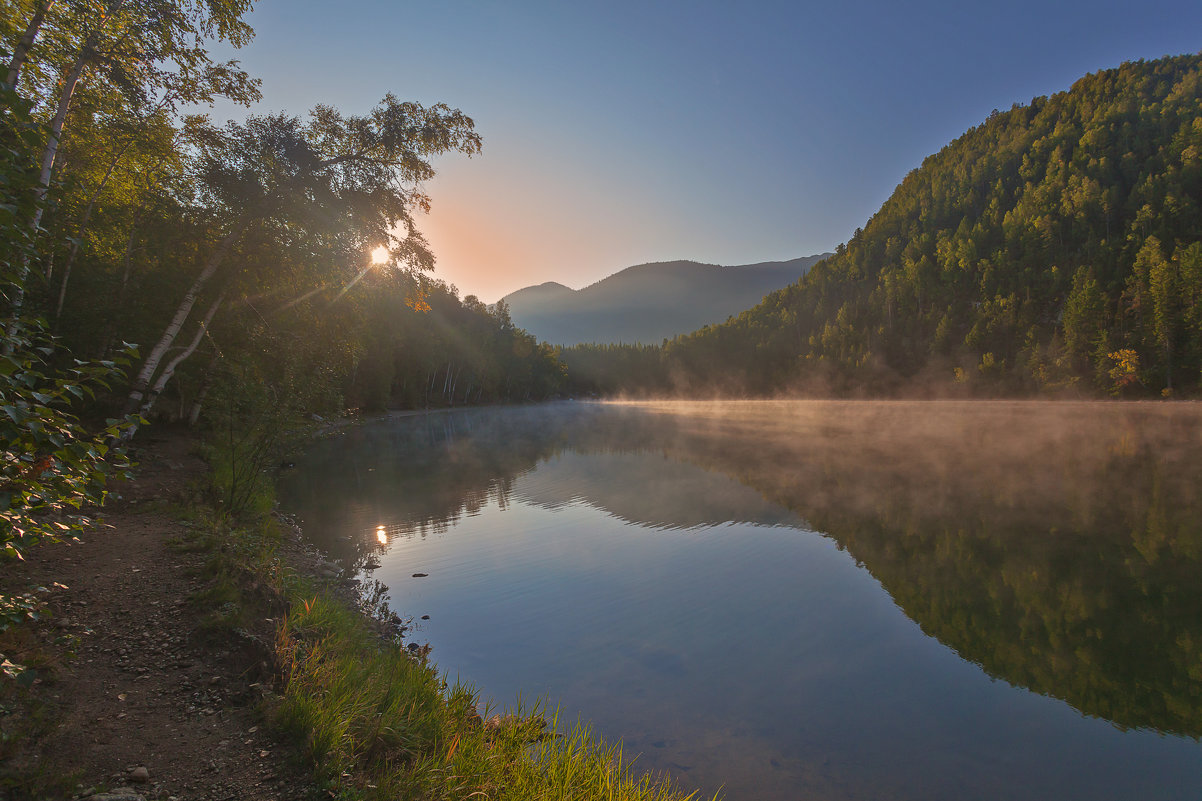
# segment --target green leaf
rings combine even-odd
[[[32,669],[24,668],[16,677],[16,683],[21,687],[25,689],[31,687],[37,678],[37,672]]]

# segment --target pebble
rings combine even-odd
[[[137,766],[130,774],[131,781],[142,783],[148,782],[150,777],[148,769],[144,766]]]
[[[87,801],[145,801],[144,796],[138,793],[131,788],[121,787],[110,791],[94,795],[88,797]]]

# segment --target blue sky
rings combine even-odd
[[[445,102],[473,116],[485,142],[482,156],[440,158],[438,177],[427,185],[435,207],[421,225],[439,257],[435,275],[488,302],[524,286],[553,280],[578,289],[631,264],[685,258],[725,265],[784,259],[833,249],[871,216],[909,170],[991,112],[1069,87],[1079,76],[1129,60],[1202,51],[1202,3],[1153,0],[1142,2],[879,2],[547,2],[451,0],[418,4],[369,0],[260,0],[248,19],[258,33],[254,42],[235,56],[263,82],[264,100],[258,111],[285,110],[298,114],[321,102],[353,114],[366,111],[387,92],[424,103]],[[216,117],[242,116],[243,110],[220,108]]]

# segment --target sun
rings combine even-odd
[[[380,246],[370,251],[371,264],[378,265],[386,263],[390,257],[390,253],[388,248],[384,246]]]

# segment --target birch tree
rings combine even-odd
[[[258,98],[257,82],[251,80],[232,63],[213,64],[206,47],[215,38],[240,48],[254,33],[240,17],[249,10],[254,0],[108,0],[99,3],[83,0],[35,3],[27,25],[15,27],[23,32],[12,48],[5,85],[23,90],[27,96],[43,98],[42,111],[48,119],[47,134],[40,158],[40,173],[36,191],[40,202],[50,190],[59,149],[79,86],[95,76],[136,106],[206,102],[221,94],[242,103]],[[13,300],[17,312],[24,306],[25,284],[29,263],[21,263],[18,291]],[[41,226],[45,204],[39,203],[27,226],[36,233]],[[23,3],[4,2],[5,12],[17,16]],[[41,67],[35,77],[26,66],[35,62]]]
[[[335,274],[311,276],[315,286],[333,279],[352,285],[373,266],[368,252],[382,245],[390,254],[383,268],[416,271],[432,269],[434,258],[416,225],[415,214],[430,209],[430,199],[421,186],[436,174],[429,160],[435,155],[455,151],[471,156],[480,152],[481,140],[470,117],[443,104],[426,107],[388,95],[366,116],[345,116],[328,106],[317,106],[306,120],[282,114],[262,116],[197,133],[195,159],[201,201],[223,220],[218,238],[132,381],[126,409],[149,411],[146,394],[206,288],[219,279],[222,285],[237,278],[235,264],[245,263],[230,258],[250,228],[286,239],[303,239],[314,258],[307,260]],[[259,276],[259,282],[271,284],[271,276]],[[293,265],[278,265],[281,270],[297,268]]]

